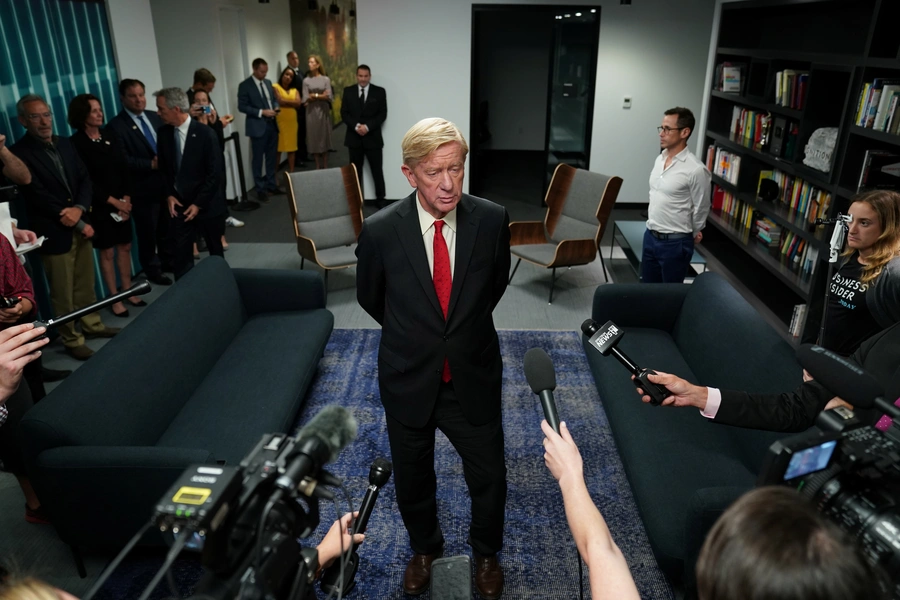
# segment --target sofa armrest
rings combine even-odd
[[[696,563],[705,539],[715,523],[721,516],[739,497],[748,492],[750,488],[731,486],[697,489],[690,500],[685,520],[684,543],[684,585],[689,598],[691,591],[696,592]]]
[[[600,285],[595,292],[591,317],[601,325],[610,319],[621,327],[637,327],[658,329],[671,332],[679,315],[685,298],[691,286],[682,284],[616,284],[612,285]]]
[[[29,475],[42,504],[47,510],[60,537],[64,542],[78,546],[96,548],[121,548],[152,516],[154,507],[188,466],[213,462],[209,451],[198,449],[154,447],[66,446],[47,450],[29,460]]]
[[[323,277],[316,272],[278,269],[232,269],[243,302],[249,316],[270,312],[305,310],[325,308],[325,291]]]

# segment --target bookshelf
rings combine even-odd
[[[807,304],[810,309],[797,341],[814,341],[818,328],[828,269],[827,260],[831,226],[814,226],[815,216],[830,217],[847,210],[873,154],[900,154],[900,106],[890,111],[891,100],[900,105],[900,67],[900,3],[896,0],[759,0],[722,4],[712,88],[709,92],[701,159],[713,164],[714,204],[700,249],[730,269],[783,323],[786,337],[795,305]],[[806,144],[819,128],[837,128],[837,138],[830,171],[825,172],[804,164]],[[762,200],[758,195],[761,178],[776,178],[779,185],[776,200]],[[762,116],[771,117],[769,144],[761,145]],[[875,89],[888,91],[883,103],[867,104]],[[735,68],[740,71],[739,83],[733,75]],[[719,77],[727,65],[729,77]]]

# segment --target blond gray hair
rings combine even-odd
[[[401,145],[404,164],[412,168],[444,144],[455,142],[460,143],[464,161],[469,149],[464,137],[455,124],[442,118],[427,118],[420,121],[408,130],[403,139]]]

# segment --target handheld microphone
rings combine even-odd
[[[842,223],[847,223],[851,222],[852,217],[849,215],[843,215],[839,213],[837,217],[826,219],[817,218],[815,221],[815,225],[820,225]]]
[[[597,349],[604,356],[611,354],[634,376],[633,382],[636,387],[642,389],[644,393],[650,397],[650,404],[659,405],[672,394],[668,389],[661,385],[656,384],[650,381],[648,375],[657,373],[652,370],[640,367],[632,361],[620,350],[616,346],[624,336],[624,331],[616,326],[613,322],[609,321],[601,327],[592,319],[586,319],[581,326],[583,334],[589,337],[589,343]]]
[[[548,354],[542,348],[532,348],[527,351],[524,358],[524,370],[527,381],[533,392],[539,395],[546,420],[556,433],[560,433],[558,413],[552,393],[556,386],[554,366]]]
[[[900,408],[885,399],[882,386],[869,374],[857,365],[845,358],[820,346],[805,344],[798,348],[796,355],[799,362],[810,374],[817,381],[830,392],[856,407],[868,409],[876,408],[894,419],[900,419]]]
[[[359,565],[358,544],[353,543],[350,549],[322,573],[320,588],[327,594],[338,593],[346,596],[355,586],[355,575]],[[380,490],[388,481],[392,473],[392,463],[384,458],[377,458],[370,467],[369,476],[369,484],[361,504],[358,515],[351,531],[352,536],[365,532],[368,520],[372,512]],[[349,554],[345,566],[343,579],[340,578],[340,562]]]
[[[34,327],[45,327],[48,329],[62,325],[80,318],[135,295],[142,295],[150,292],[152,288],[148,282],[143,281],[133,285],[128,289],[92,304],[69,313],[47,321],[34,321]]]
[[[288,491],[296,489],[305,477],[315,477],[324,465],[335,460],[339,453],[357,436],[357,422],[346,408],[336,405],[330,405],[325,407],[297,432],[297,441],[293,455],[284,472],[275,482],[276,487]]]

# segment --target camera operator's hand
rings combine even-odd
[[[322,541],[317,547],[319,564],[321,569],[328,568],[342,553],[350,548],[352,543],[360,544],[365,538],[365,534],[357,534],[351,538],[350,531],[352,520],[358,516],[358,511],[352,514],[348,513],[342,516],[340,520],[334,522]]]
[[[50,342],[47,337],[35,340],[38,336],[43,335],[46,331],[45,327],[35,328],[32,322],[12,327],[0,331],[0,401],[4,401],[12,395],[17,389],[21,379],[24,366],[38,358],[41,354],[38,349]]]
[[[647,375],[651,382],[664,386],[671,394],[660,405],[667,406],[673,405],[678,407],[691,406],[697,408],[702,411],[706,409],[708,391],[706,387],[693,385],[685,380],[670,374],[657,371],[657,373]],[[650,404],[651,398],[640,388],[636,388],[638,393],[642,396],[642,401]]]
[[[18,321],[25,315],[32,314],[33,306],[30,300],[26,298],[20,298],[20,301],[12,307],[8,308],[0,309],[0,322],[5,323],[14,323]]]

